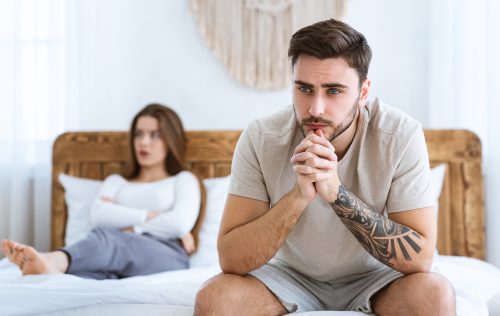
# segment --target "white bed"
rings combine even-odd
[[[163,273],[126,279],[101,281],[84,279],[68,275],[21,276],[17,268],[5,259],[0,260],[0,315],[25,315],[29,314],[70,315],[192,315],[195,295],[200,286],[205,280],[219,272],[216,250],[216,236],[227,190],[228,178],[223,176],[229,174],[233,150],[240,131],[200,131],[188,133],[188,159],[192,167],[206,178],[220,177],[204,180],[207,187],[207,208],[206,217],[201,227],[199,252],[191,258],[191,269]],[[433,171],[433,181],[437,181],[436,200],[439,196],[439,225],[438,248],[441,254],[452,254],[461,256],[436,256],[434,268],[449,279],[456,291],[457,303],[457,314],[461,316],[484,315],[495,315],[500,316],[500,270],[485,262],[474,258],[484,259],[484,217],[480,143],[476,136],[466,131],[426,131],[426,139],[432,166],[445,163],[440,175]],[[81,238],[89,230],[88,205],[97,194],[100,182],[70,177],[58,177],[59,172],[85,178],[102,179],[111,173],[120,171],[126,159],[128,142],[126,133],[116,132],[65,133],[54,143],[52,197],[52,244],[53,250]],[[353,312],[309,312],[302,315],[365,315]]]
[[[107,280],[103,281],[84,279],[69,275],[43,275],[22,277],[17,268],[5,259],[0,261],[0,315],[20,315],[37,314],[62,315],[192,315],[195,295],[201,284],[210,277],[220,272],[219,267],[215,265],[118,280]],[[500,290],[500,271],[489,264],[479,260],[465,257],[439,256],[435,263],[435,268],[450,280],[455,289],[457,298],[457,316],[473,316],[488,315],[488,303]],[[340,312],[314,312],[314,315],[347,315]],[[364,315],[361,313],[348,313],[354,315]],[[493,310],[490,315],[495,315]]]

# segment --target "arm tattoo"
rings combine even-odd
[[[410,246],[416,254],[422,250],[418,243],[422,236],[408,227],[393,221],[382,215],[370,209],[368,206],[341,184],[339,187],[339,192],[335,201],[330,204],[335,212],[344,224],[370,254],[383,263],[389,266],[394,266],[390,262],[391,259],[397,259],[396,250],[398,247],[405,261],[413,260],[408,251]]]

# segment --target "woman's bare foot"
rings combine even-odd
[[[58,270],[50,263],[45,254],[40,253],[30,246],[27,246],[22,249],[22,254],[23,254],[20,265],[18,265],[24,275],[43,274],[62,274],[62,272]]]
[[[14,259],[17,254],[17,252],[15,249],[17,248],[18,244],[11,240],[5,239],[1,241],[1,248],[0,246],[1,251],[10,261],[14,263],[15,260]]]
[[[32,247],[17,243],[10,240],[2,240],[1,245],[1,250],[3,254],[21,270],[23,275],[40,274],[59,274],[63,272],[56,269],[47,259],[46,255],[38,252]]]

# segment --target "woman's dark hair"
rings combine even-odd
[[[301,54],[310,55],[320,59],[333,58],[343,58],[351,68],[355,69],[359,77],[359,85],[367,78],[367,76],[372,54],[371,50],[365,38],[362,34],[343,22],[332,19],[324,21],[318,22],[298,30],[291,38],[288,52],[288,56],[291,60],[292,68]]]
[[[164,164],[165,171],[172,176],[184,170],[193,172],[197,177],[199,184],[201,196],[200,211],[196,222],[191,232],[195,240],[195,245],[198,246],[198,236],[201,225],[205,215],[206,197],[206,190],[200,177],[189,168],[185,158],[187,138],[183,126],[182,122],[176,112],[166,106],[159,104],[149,104],[137,113],[132,121],[129,132],[129,141],[130,161],[125,176],[128,180],[138,178],[141,168],[134,149],[134,137],[138,120],[142,117],[147,116],[155,118],[158,122],[161,138],[167,149],[167,155]]]

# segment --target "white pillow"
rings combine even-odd
[[[440,164],[430,169],[430,174],[431,188],[431,192],[432,196],[435,201],[436,205],[436,217],[438,213],[439,202],[439,199],[441,192],[443,184],[446,171],[446,164]]]
[[[68,218],[66,226],[65,241],[65,246],[68,246],[84,238],[92,228],[90,216],[90,209],[93,202],[98,196],[102,181],[95,180],[76,177],[60,173],[58,179],[65,191],[65,199],[68,211]]]
[[[227,196],[229,186],[230,176],[225,177],[204,179],[204,183],[207,190],[207,200],[205,218],[201,227],[199,235],[199,246],[197,251],[190,257],[190,267],[200,267],[218,264],[217,239],[221,219]]]
[[[439,209],[439,199],[441,192],[444,180],[447,164],[440,164],[430,169],[431,193],[432,197],[435,202],[435,210],[436,218],[437,220]],[[439,254],[436,246],[435,253],[435,258]]]

